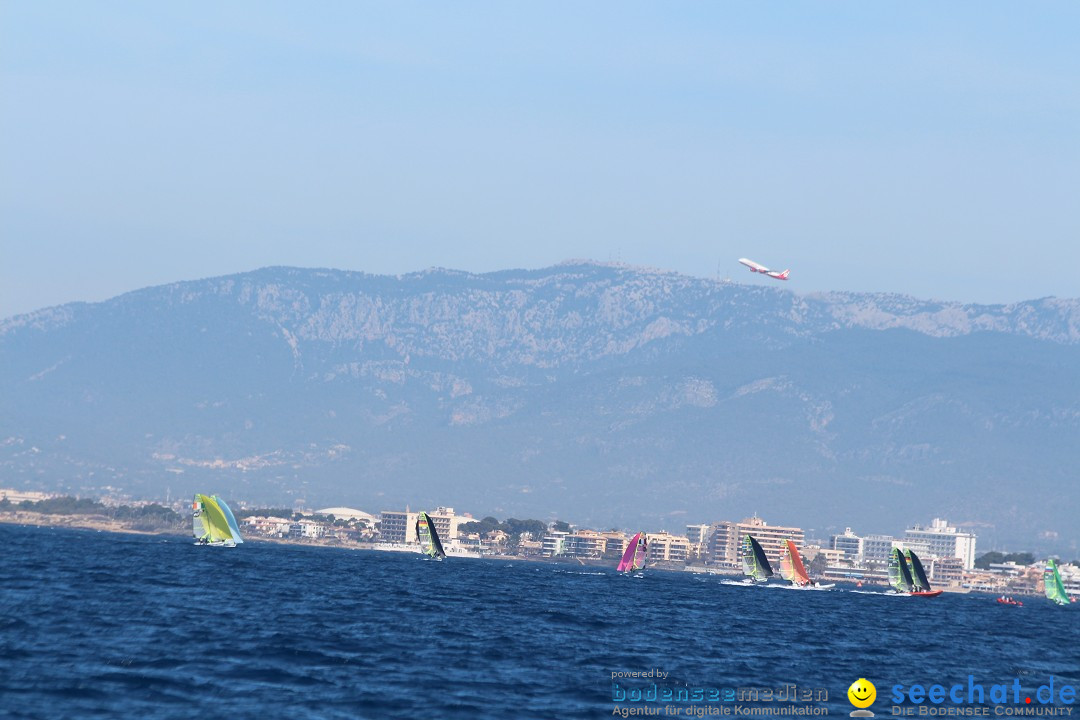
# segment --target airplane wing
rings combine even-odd
[[[753,261],[745,258],[742,258],[737,261],[753,271],[761,273],[766,273],[770,272],[768,268]]]

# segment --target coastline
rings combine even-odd
[[[59,515],[20,510],[0,512],[0,524],[17,525],[25,527],[43,527],[90,530],[123,534],[150,536],[185,536],[187,532],[184,526],[149,529],[134,528],[128,522],[109,518],[102,515]],[[244,538],[246,543],[259,543],[321,548],[333,548],[352,551],[401,552],[411,552],[410,548],[402,546],[386,547],[381,543],[347,543],[337,538],[299,539],[251,535]],[[455,559],[481,559],[571,565],[586,568],[602,568],[611,565],[603,561],[516,555],[483,555],[472,553],[454,553],[449,556]],[[689,572],[730,577],[740,576],[737,572],[697,566],[650,566],[651,569],[667,572]],[[999,593],[946,586],[941,588],[948,594],[995,595]],[[1016,596],[1038,596],[1039,593],[1013,591],[1008,594]]]
[[[134,528],[124,521],[113,519],[100,515],[66,515],[39,513],[30,511],[18,510],[0,513],[0,523],[24,526],[41,527],[57,527],[75,529],[85,529],[125,534],[146,535],[175,535],[181,532],[181,528],[166,528],[147,530]]]
[[[0,513],[0,523],[28,527],[53,527],[139,535],[184,536],[187,532],[185,525],[148,530],[131,527],[129,523],[99,515],[64,515],[40,513],[29,511],[17,510]],[[381,552],[416,552],[412,548],[401,546],[387,547],[379,542],[348,543],[336,538],[301,539],[270,537],[259,535],[244,536],[245,543],[259,543]],[[485,555],[467,552],[452,552],[447,556],[456,559],[481,559],[563,564],[585,567],[608,567],[610,563],[593,560],[578,561],[566,558],[547,558],[536,556],[512,555]],[[680,571],[684,568],[658,566],[654,569],[675,572]]]
[[[21,510],[0,512],[0,524],[16,525],[24,527],[45,527],[92,530],[113,533],[152,536],[178,536],[191,538],[187,526],[179,526],[150,529],[135,528],[127,521],[113,519],[102,515],[52,514]],[[248,535],[244,537],[245,543],[258,543],[385,552],[413,552],[409,547],[380,547],[381,543],[348,543],[336,538],[303,539],[270,537],[259,535]],[[552,562],[546,558],[516,555],[481,555],[473,553],[452,553],[450,557],[468,559],[491,559],[513,561]]]

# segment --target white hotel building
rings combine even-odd
[[[648,562],[687,562],[691,549],[691,542],[684,536],[675,536],[667,532],[647,533],[648,549]]]
[[[419,542],[416,535],[416,521],[419,513],[408,511],[384,511],[380,515],[380,540],[389,543],[402,544]],[[470,514],[457,515],[452,507],[439,507],[427,514],[444,544],[456,541],[458,537],[458,529],[461,524],[476,521]]]
[[[928,529],[917,525],[906,530],[902,543],[918,552],[925,548],[926,555],[931,558],[961,558],[965,570],[973,570],[975,557],[976,537],[973,533],[963,532],[956,528],[949,526],[946,520],[935,518]]]
[[[842,560],[852,565],[858,565],[862,563],[864,559],[864,539],[854,533],[850,527],[846,527],[843,534],[832,536],[831,543],[832,549],[842,554]]]

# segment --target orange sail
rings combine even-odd
[[[782,557],[780,566],[781,576],[798,586],[810,585],[810,580],[797,549],[793,542],[790,539],[785,541],[786,547]]]

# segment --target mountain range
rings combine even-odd
[[[571,262],[549,268],[476,274],[438,269],[398,276],[282,267],[148,288],[98,303],[73,303],[0,320],[0,485],[86,494],[109,492],[154,499],[201,490],[255,504],[355,505],[370,511],[449,505],[479,515],[556,518],[594,527],[684,530],[684,525],[759,515],[771,524],[801,526],[820,538],[849,526],[859,533],[894,533],[937,516],[980,534],[980,550],[997,547],[1076,549],[1079,543],[1077,465],[1080,430],[1080,300],[1049,298],[1005,305],[973,305],[858,292],[799,295],[778,283],[747,285],[611,264]]]

